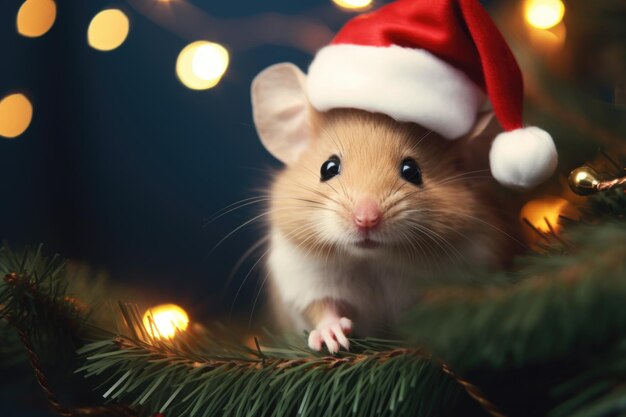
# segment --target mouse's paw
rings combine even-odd
[[[330,318],[323,321],[318,324],[315,330],[311,331],[308,340],[308,344],[311,349],[319,352],[325,344],[330,354],[335,354],[340,350],[340,346],[347,350],[349,350],[350,345],[347,336],[352,330],[352,321],[349,319],[344,317],[342,318]]]

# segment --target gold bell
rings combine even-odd
[[[598,191],[597,188],[600,182],[598,173],[592,168],[588,166],[582,166],[572,171],[569,176],[568,180],[570,187],[574,193],[585,196],[593,194]]]

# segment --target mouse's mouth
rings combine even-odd
[[[356,242],[355,245],[356,246],[363,249],[373,249],[378,247],[382,244],[369,238],[364,239]]]

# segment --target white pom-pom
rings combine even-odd
[[[490,165],[492,174],[497,181],[507,187],[517,189],[529,189],[541,183],[550,177],[555,171],[558,160],[557,152],[552,137],[545,131],[536,127],[527,127],[499,134],[493,142],[490,153]]]

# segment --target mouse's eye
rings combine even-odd
[[[423,185],[421,170],[416,161],[410,158],[408,158],[403,160],[400,166],[400,171],[401,177],[407,181],[412,183],[416,185]]]
[[[341,163],[339,157],[333,155],[326,161],[322,164],[320,172],[321,176],[321,181],[324,182],[329,180],[334,177],[340,173],[340,169]]]

